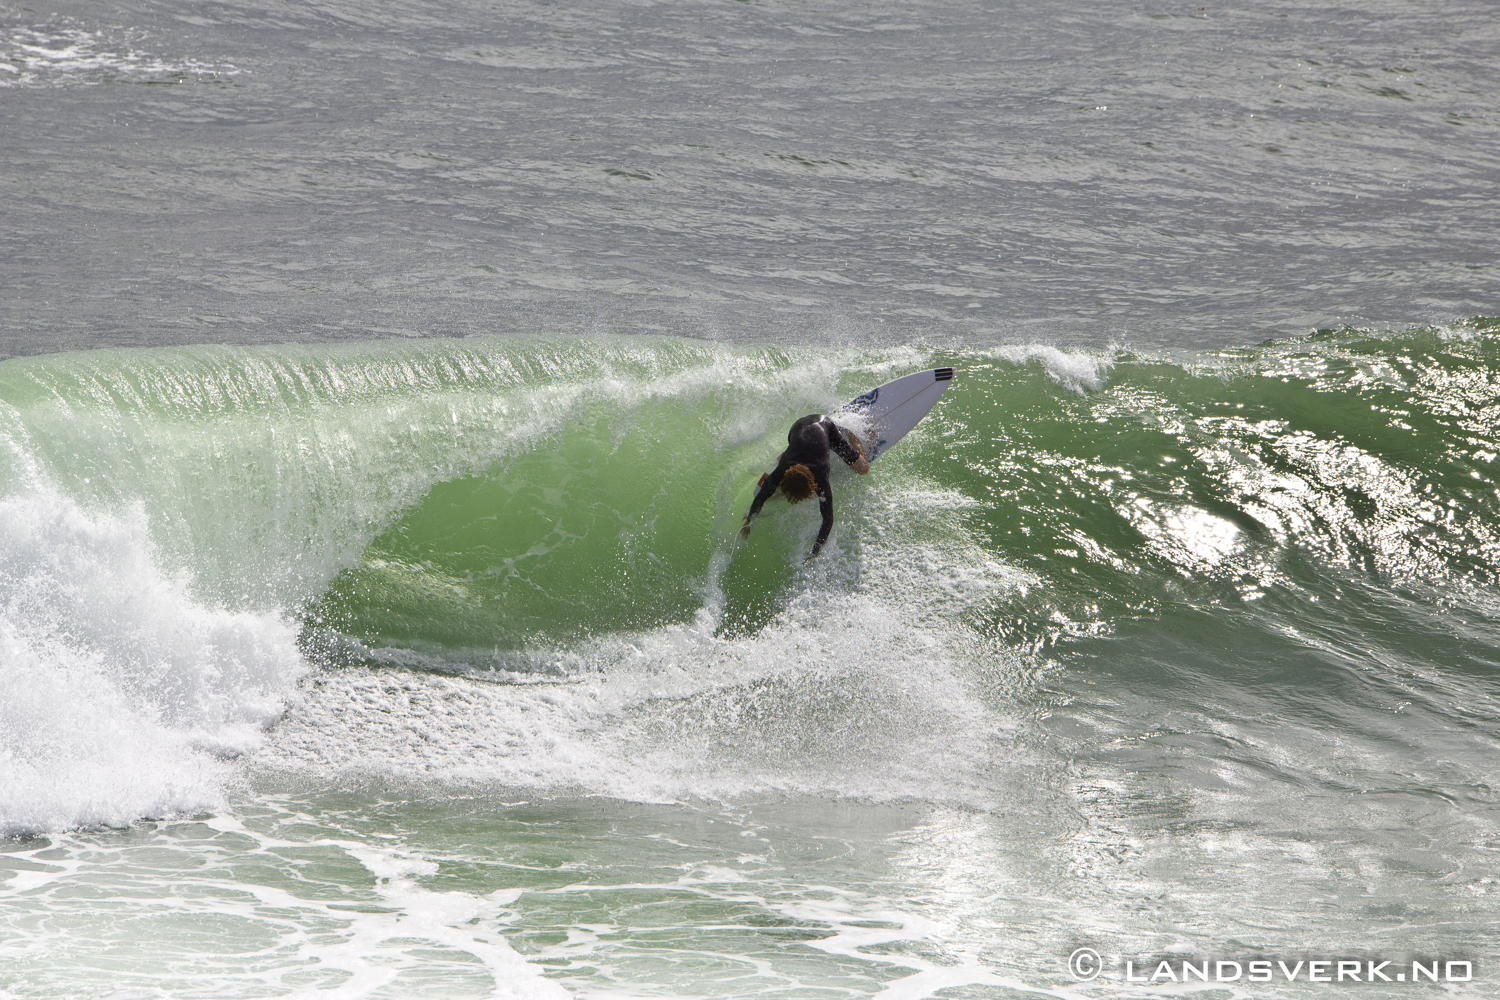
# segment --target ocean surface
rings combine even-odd
[[[1500,98],[1500,22],[1491,3],[966,3],[70,2],[0,9],[0,998],[586,998],[1096,1000],[1122,996],[1472,998],[1500,997]],[[835,470],[836,530],[822,556],[806,562],[817,512],[773,500],[746,539],[736,529],[791,422],[907,372],[938,365],[958,373],[933,414],[861,478]],[[1310,981],[1316,962],[1356,964],[1358,982]]]

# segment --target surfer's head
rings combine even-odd
[[[801,463],[792,465],[785,470],[781,481],[780,488],[790,503],[796,503],[807,499],[813,495],[816,489],[816,482],[810,469]]]

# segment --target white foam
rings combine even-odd
[[[195,59],[172,59],[135,50],[132,38],[111,37],[109,32],[85,29],[65,20],[62,24],[33,28],[19,28],[0,33],[0,87],[41,87],[97,84],[112,80],[135,80],[160,82],[236,76],[241,70],[229,64],[213,64]]]
[[[482,997],[488,1000],[562,1000],[569,995],[509,946],[503,933],[514,889],[485,894],[429,889],[423,884],[439,866],[391,836],[388,842],[358,842],[334,835],[314,817],[279,811],[273,799],[258,806],[257,829],[229,815],[141,830],[138,836],[64,834],[8,856],[26,868],[4,885],[15,905],[0,910],[0,981],[39,989],[58,985],[58,964],[67,969],[66,995],[156,999],[194,995],[287,997],[296,1000],[353,1000],[402,996]],[[76,962],[78,950],[110,946],[109,962]],[[277,819],[302,836],[279,837]],[[320,862],[311,878],[302,867],[307,858]],[[107,883],[110,899],[101,904],[97,887]],[[200,933],[181,933],[191,923]]]
[[[273,615],[240,613],[205,606],[188,596],[186,579],[165,577],[156,565],[144,514],[138,507],[122,514],[92,513],[50,490],[38,488],[0,500],[0,831],[52,830],[81,825],[123,825],[138,817],[187,813],[219,806],[229,769],[223,759],[256,747],[263,726],[278,717],[302,670],[293,627]]]
[[[990,351],[992,356],[1018,366],[1024,366],[1033,361],[1039,362],[1050,377],[1058,384],[1074,392],[1097,391],[1103,387],[1104,379],[1114,365],[1111,360],[1083,353],[1065,352],[1053,346],[1032,344],[1021,346],[1003,346]]]

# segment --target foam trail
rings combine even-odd
[[[546,684],[489,683],[490,671],[455,677],[346,668],[311,677],[304,699],[255,759],[273,771],[318,772],[337,782],[352,776],[555,793],[581,792],[646,802],[767,792],[857,797],[878,802],[937,797],[979,808],[1001,807],[1015,792],[984,777],[991,754],[1020,760],[1010,719],[977,701],[966,682],[970,650],[952,621],[971,602],[1026,586],[1030,578],[983,556],[955,523],[961,499],[940,491],[900,491],[886,502],[903,506],[910,528],[947,524],[945,544],[936,547],[897,529],[875,528],[887,511],[861,518],[857,508],[883,502],[851,498],[849,523],[819,564],[805,567],[787,606],[763,630],[739,637],[718,635],[718,574],[727,560],[712,560],[703,606],[693,621],[642,632],[599,636],[575,645],[531,653],[556,665]]]

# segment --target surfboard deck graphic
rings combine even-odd
[[[914,428],[936,404],[954,377],[954,368],[947,367],[922,371],[904,376],[872,389],[830,414],[837,422],[846,423],[863,434],[867,459],[873,462]]]

